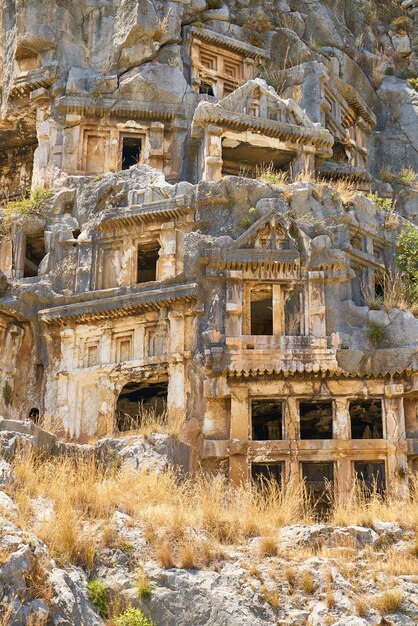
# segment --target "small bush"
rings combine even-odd
[[[411,223],[407,223],[398,237],[397,242],[397,248],[398,252],[396,260],[396,264],[402,272],[402,276],[405,282],[406,293],[411,302],[418,302],[418,228]]]
[[[402,603],[402,595],[401,591],[397,589],[384,591],[375,601],[375,607],[381,614],[385,614],[399,611],[401,607]]]
[[[5,404],[7,407],[11,404],[12,398],[12,389],[9,383],[6,381],[5,385],[3,387],[2,394],[3,392],[3,397]]]
[[[370,344],[376,347],[382,344],[387,341],[387,330],[386,325],[379,322],[369,321],[366,326],[366,336]]]
[[[130,607],[121,615],[115,619],[115,626],[154,626],[152,622],[143,614],[141,610]]]
[[[409,78],[407,81],[417,92],[418,90],[418,77],[411,77],[413,78]]]
[[[265,34],[271,29],[272,25],[270,20],[266,14],[263,11],[256,16],[250,15],[247,21],[243,26],[244,31],[250,44],[259,47],[263,45],[264,39]]]
[[[41,217],[45,216],[43,210],[45,203],[52,194],[52,192],[43,188],[37,188],[32,191],[29,198],[11,202],[5,205],[4,209],[6,217],[18,215],[25,217],[31,215],[36,215]]]
[[[151,595],[151,584],[149,578],[142,574],[138,577],[138,578],[136,583],[138,594],[141,598],[146,599],[148,599]]]
[[[376,194],[374,193],[369,193],[365,196],[376,205],[376,207],[383,211],[387,213],[390,213],[392,209],[392,200],[388,198],[382,198]]]
[[[273,536],[266,536],[261,538],[260,543],[259,549],[261,557],[274,557],[278,555],[278,544],[276,538]]]
[[[315,589],[315,581],[313,576],[311,572],[310,572],[306,570],[302,573],[302,576],[300,582],[300,586],[303,591],[308,594],[313,594],[313,593]]]
[[[413,26],[413,20],[406,16],[399,16],[392,21],[390,28],[398,33],[409,33]]]
[[[219,9],[223,6],[224,2],[223,0],[206,0],[207,8],[207,9],[211,10],[215,9]]]
[[[271,590],[264,584],[261,587],[261,595],[266,602],[270,605],[272,609],[277,611],[280,606],[280,595],[277,589]]]
[[[109,600],[108,593],[106,586],[104,582],[98,579],[92,579],[88,581],[87,589],[88,591],[88,598],[96,607],[100,616],[104,619],[108,618],[109,613],[108,604]]]

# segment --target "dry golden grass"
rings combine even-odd
[[[368,614],[369,608],[369,604],[368,600],[363,597],[365,596],[360,596],[360,595],[355,597],[353,601],[356,613],[359,617],[362,617]]]
[[[214,567],[223,554],[222,545],[246,545],[249,537],[260,536],[260,558],[279,555],[275,537],[280,526],[298,523],[313,523],[314,516],[303,487],[287,488],[266,481],[260,488],[250,484],[240,487],[233,486],[225,479],[197,475],[181,481],[172,470],[159,473],[112,467],[107,469],[92,461],[63,458],[41,459],[26,451],[14,461],[15,482],[8,490],[18,503],[25,503],[27,512],[21,521],[22,526],[35,531],[51,550],[53,556],[61,563],[73,562],[91,569],[99,546],[111,546],[121,544],[113,529],[112,516],[117,509],[131,516],[131,525],[140,525],[157,561],[164,567]],[[416,476],[410,478],[411,490],[410,497],[402,501],[390,495],[384,500],[374,493],[367,498],[358,488],[342,501],[336,500],[329,514],[329,522],[341,525],[371,525],[374,520],[395,521],[406,527],[418,528],[418,480]],[[292,557],[297,562],[316,554],[338,560],[342,565],[355,555],[355,546],[348,545],[341,547],[310,546],[296,550]],[[52,518],[32,526],[29,501],[38,495],[51,499],[54,506]],[[402,567],[389,558],[383,567],[393,571],[414,572],[412,549],[410,554],[398,560],[404,563]],[[287,567],[284,574],[290,588],[296,587],[296,574]],[[303,588],[309,588],[311,583],[307,579],[302,581]]]
[[[376,492],[364,492],[357,484],[345,498],[335,498],[330,515],[330,523],[338,525],[355,525],[372,526],[375,520],[397,522],[403,527],[411,527],[418,530],[418,473],[409,476],[409,494],[404,498],[395,494],[390,494],[383,498]]]
[[[274,588],[273,590],[266,585],[264,583],[261,587],[261,595],[264,600],[270,605],[273,610],[277,610],[280,606],[280,595],[278,590]]]
[[[402,593],[399,589],[387,589],[377,598],[374,599],[373,602],[374,607],[383,615],[389,613],[395,612],[400,610],[402,603],[403,598]]]
[[[307,570],[304,570],[300,579],[300,588],[307,594],[313,594],[315,590],[315,581],[313,576],[311,572]]]
[[[270,535],[271,536],[265,536],[261,538],[259,548],[260,557],[273,557],[278,556],[279,550],[277,540],[275,537]]]

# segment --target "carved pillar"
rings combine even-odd
[[[226,306],[226,337],[238,337],[242,335],[242,272],[238,271],[228,271],[228,280],[226,292],[227,297]]]
[[[387,473],[386,479],[388,488],[392,491],[399,491],[401,495],[405,495],[407,491],[407,480],[405,472],[407,467],[405,418],[403,402],[403,385],[391,384],[387,384],[385,388],[384,410],[385,414],[386,436],[388,444]]]
[[[301,151],[301,152],[296,155],[292,163],[292,167],[293,177],[297,177],[299,175],[310,177],[315,175],[315,155],[316,151],[313,146],[304,146]]]
[[[309,272],[309,330],[310,328],[309,334],[318,337],[322,337],[326,336],[325,300],[324,297],[324,272]]]
[[[333,418],[333,439],[343,441],[350,440],[351,436],[349,405],[349,400],[345,398],[337,398],[335,400],[335,412]],[[339,495],[343,496],[350,491],[352,484],[352,463],[350,459],[346,457],[344,452],[341,452],[335,466],[336,472],[335,481],[337,490]]]
[[[14,257],[14,269],[15,279],[23,278],[24,274],[25,261],[26,249],[26,235],[21,231],[15,232],[13,245],[14,249],[13,251]]]
[[[164,162],[164,124],[160,122],[152,122],[150,126],[149,135],[150,150],[149,153],[149,165],[157,169],[163,170]]]
[[[222,175],[222,166],[223,162],[222,157],[222,128],[214,126],[209,126],[205,129],[204,140],[204,159],[203,180],[216,181],[221,179]]]
[[[159,259],[157,265],[157,282],[176,275],[176,255],[177,243],[176,230],[174,222],[170,222],[168,223],[162,224],[159,238],[161,247],[159,254]]]
[[[0,269],[5,275],[9,279],[13,278],[13,247],[11,239],[5,239],[0,242]]]
[[[32,181],[32,188],[41,187],[49,188],[53,185],[55,180],[58,176],[62,161],[63,145],[62,127],[51,115],[50,107],[47,105],[37,108],[36,121],[36,127],[38,142],[38,146],[35,151],[34,155]]]
[[[289,442],[289,457],[288,474],[289,484],[296,486],[300,482],[299,459],[300,424],[299,421],[299,409],[297,400],[292,397],[288,397],[284,407],[284,436]]]
[[[273,336],[279,336],[284,333],[283,320],[284,315],[283,296],[282,290],[280,284],[275,284],[274,283],[272,293],[273,319]]]
[[[239,387],[231,390],[231,415],[230,438],[230,478],[235,484],[239,484],[247,480],[248,476],[247,452],[250,426],[250,406],[248,388],[244,387]]]

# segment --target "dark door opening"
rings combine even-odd
[[[251,293],[251,335],[273,335],[273,313],[272,290],[266,289],[267,290],[253,291]]]
[[[44,232],[43,230],[26,236],[26,249],[25,254],[24,277],[33,277],[38,276],[39,266],[46,254],[46,251],[44,237]]]
[[[385,462],[376,462],[356,461],[354,465],[355,474],[358,481],[363,490],[371,492],[376,492],[382,494],[384,493],[386,487],[385,466]]]
[[[151,282],[156,280],[157,270],[157,262],[159,258],[159,247],[152,248],[151,250],[145,250],[138,246],[137,259],[137,283]]]
[[[349,408],[351,427],[351,435],[352,439],[383,439],[382,401],[379,399],[377,400],[352,400],[349,404]]]
[[[279,462],[280,463],[252,463],[251,467],[251,471],[252,479],[256,484],[262,485],[266,481],[270,482],[274,481],[281,486],[282,482],[283,464]]]
[[[317,513],[321,515],[327,511],[330,505],[332,496],[332,490],[334,483],[334,464],[331,462],[302,462],[302,474],[308,494],[316,508]]]
[[[149,425],[156,422],[162,424],[166,423],[167,417],[167,402],[168,382],[150,383],[143,382],[139,383],[133,382],[124,386],[119,395],[116,407],[116,426],[118,431],[127,431],[136,429],[142,426]]]
[[[332,401],[302,401],[299,403],[300,419],[300,438],[304,440],[333,439],[333,428],[332,430],[333,418]]]
[[[280,440],[283,438],[282,431],[282,402],[277,400],[253,400],[251,405],[252,433],[252,439],[257,441],[270,440]]]
[[[38,408],[34,407],[30,409],[29,414],[29,419],[35,423],[37,425],[39,425],[40,421],[40,412]]]
[[[122,137],[122,170],[128,169],[132,166],[137,164],[140,162],[142,147],[142,139],[138,137]]]
[[[212,97],[215,95],[214,92],[213,87],[212,85],[208,83],[202,82],[199,87],[199,93],[201,94],[205,94]]]

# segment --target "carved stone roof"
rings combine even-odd
[[[255,59],[266,59],[270,57],[265,50],[238,40],[205,28],[198,28],[192,26],[189,30],[189,36],[220,47],[242,54],[242,56]]]
[[[153,221],[157,219],[169,220],[186,215],[194,210],[190,205],[190,198],[183,196],[178,196],[167,200],[161,200],[140,205],[134,205],[122,210],[118,210],[117,213],[108,217],[96,227],[96,231],[103,231],[117,228],[130,227],[136,224],[146,222]]]
[[[220,126],[237,132],[248,131],[301,145],[312,144],[325,156],[329,156],[334,140],[330,132],[318,123],[314,123],[299,106],[296,102],[290,99],[282,99],[262,78],[249,81],[215,104],[207,101],[199,103],[194,116],[192,126],[192,135],[199,136],[208,124]],[[266,117],[251,115],[246,112],[246,104],[250,98],[254,100],[261,96],[265,97],[277,110],[282,111],[287,121],[280,121]]]
[[[169,285],[147,290],[141,289],[140,291],[123,295],[114,295],[97,299],[97,292],[90,295],[93,299],[86,301],[84,300],[39,311],[39,319],[46,324],[53,324],[62,326],[68,323],[79,323],[95,321],[103,319],[110,319],[137,314],[146,310],[163,308],[173,302],[184,301],[197,301],[197,283],[188,283],[177,285]]]
[[[143,102],[135,100],[128,100],[121,98],[93,98],[85,96],[63,96],[58,101],[57,108],[60,112],[102,117],[103,116],[124,117],[129,117],[153,120],[171,120],[176,117],[185,115],[183,107],[175,104],[152,102]]]

